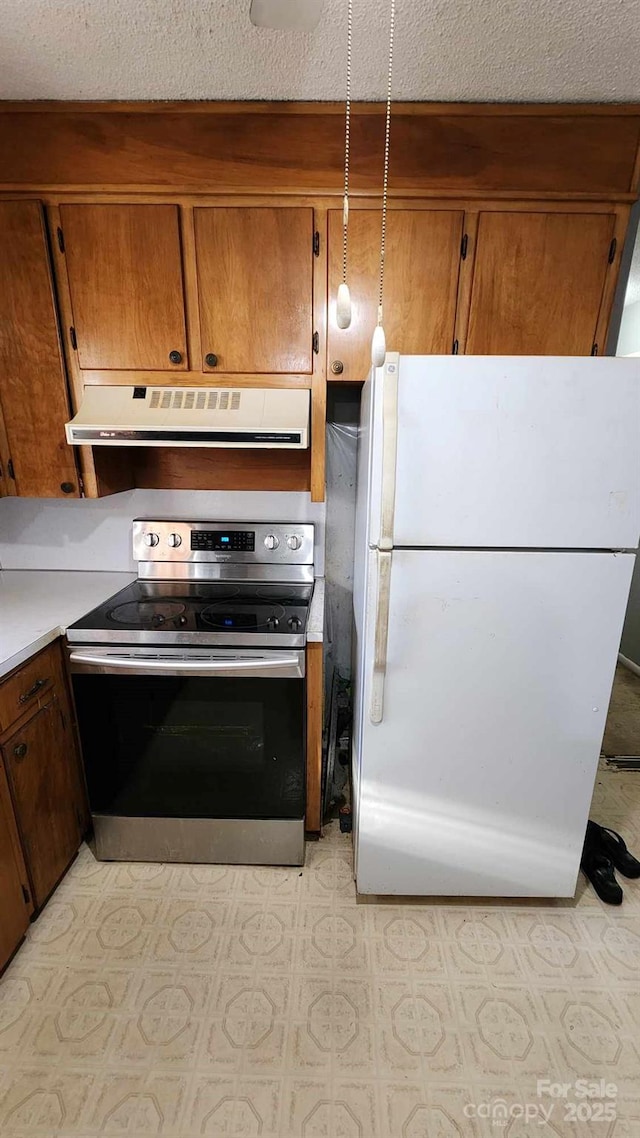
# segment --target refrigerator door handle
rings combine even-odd
[[[370,719],[373,724],[378,724],[382,721],[384,709],[384,691],[387,661],[387,655],[392,557],[392,550],[377,550],[378,575],[373,669],[371,693]]]
[[[383,420],[381,491],[381,519],[379,548],[388,551],[393,547],[396,479],[398,421],[398,389],[399,353],[388,353],[385,360],[383,380]]]

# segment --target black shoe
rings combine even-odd
[[[581,863],[581,869],[592,885],[599,898],[608,904],[621,905],[623,898],[623,891],[615,877],[613,862],[603,854],[588,849],[584,851]]]
[[[616,869],[626,877],[631,879],[640,878],[640,862],[629,851],[621,835],[610,829],[589,821],[588,828],[594,827],[595,832],[592,839],[594,848],[610,859]]]

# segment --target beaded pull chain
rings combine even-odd
[[[336,304],[336,321],[339,328],[344,329],[349,328],[351,321],[351,302],[350,291],[346,281],[347,273],[347,257],[349,205],[349,177],[350,143],[351,91],[352,32],[353,14],[353,0],[348,0],[347,31],[346,99],[345,128],[345,152],[344,175],[342,274],[342,281],[338,288]]]
[[[383,326],[383,297],[386,240],[388,183],[390,138],[391,102],[393,54],[395,26],[395,0],[391,0],[390,7],[390,24],[385,132],[381,235],[377,323],[374,329],[371,346],[371,359],[373,366],[380,367],[384,364],[386,352],[386,339]]]

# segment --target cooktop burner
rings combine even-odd
[[[303,645],[312,585],[250,583],[246,582],[153,581],[137,580],[71,626],[67,634],[70,643],[157,644],[250,644],[289,647]]]
[[[163,627],[168,623],[174,625],[183,618],[187,605],[177,602],[162,600],[141,600],[123,603],[118,605],[108,613],[108,619],[127,626],[137,626],[146,628]]]

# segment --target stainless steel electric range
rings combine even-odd
[[[133,524],[133,546],[139,578],[67,630],[68,652],[97,852],[99,859],[270,864],[301,864],[304,857],[305,771],[305,650],[307,615],[313,589],[313,525],[137,520]]]

